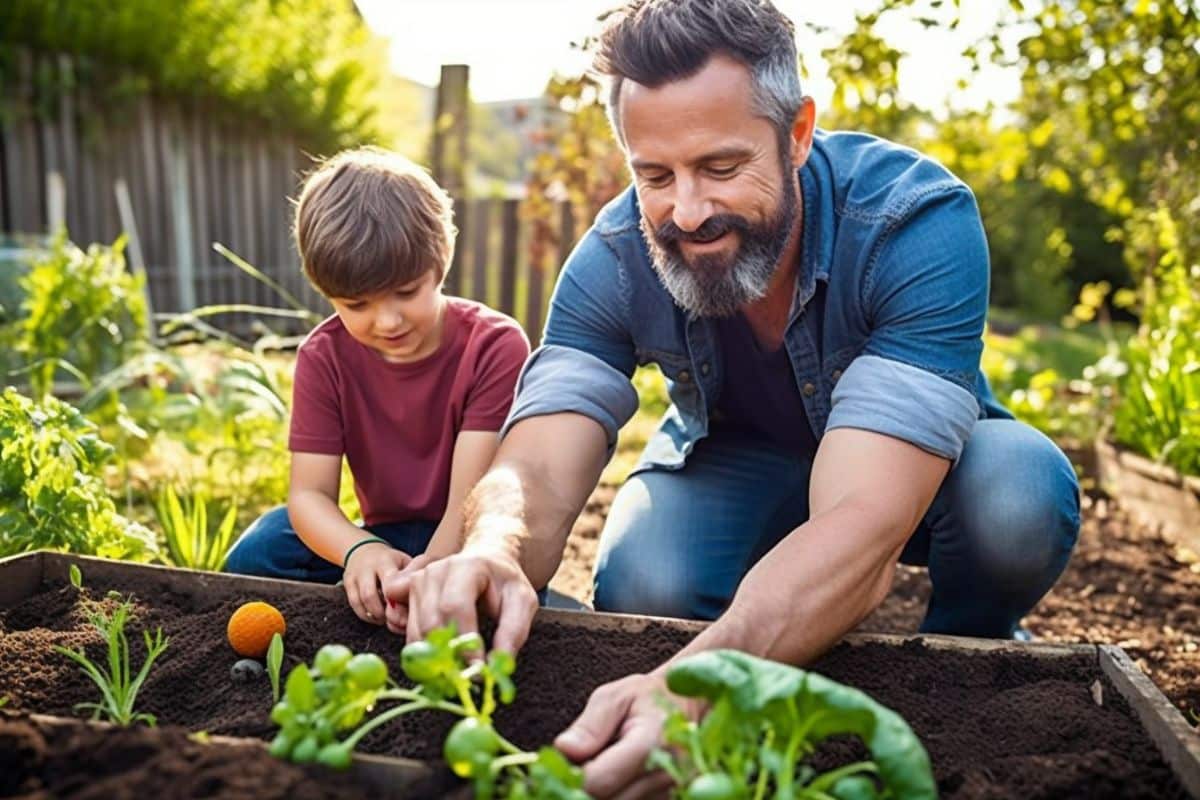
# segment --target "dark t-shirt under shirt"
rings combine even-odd
[[[448,296],[441,344],[436,352],[415,363],[392,363],[352,338],[335,314],[315,328],[299,349],[295,371],[289,449],[293,451],[347,456],[365,523],[374,524],[422,519],[439,521],[446,509],[454,445],[458,433],[465,430],[499,431],[512,403],[516,379],[530,350],[525,334],[514,320],[479,303]]]
[[[798,455],[809,458],[815,455],[818,443],[812,430],[786,349],[782,345],[774,351],[767,351],[760,345],[744,315],[740,313],[717,321],[724,368],[724,382],[717,403],[718,425],[725,430],[735,430],[788,448]]]

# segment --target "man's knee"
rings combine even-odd
[[[597,565],[594,581],[594,605],[597,611],[638,614],[667,617],[688,618],[695,616],[693,587],[688,582],[678,555],[669,564],[660,559],[640,560],[618,550],[607,552],[607,557]]]
[[[1052,581],[1065,566],[1079,534],[1079,486],[1072,465],[1052,441],[1040,433],[1020,423],[1010,422],[1001,426],[993,426],[985,448],[966,453],[958,468],[966,471],[956,486],[957,502],[962,522],[977,554],[977,564],[995,581],[1020,583],[1039,576],[1049,576]]]

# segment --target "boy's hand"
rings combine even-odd
[[[381,587],[388,578],[404,569],[412,560],[411,556],[390,546],[385,542],[373,542],[360,547],[352,553],[344,571],[343,582],[349,604],[360,619],[371,624],[381,625],[385,624],[386,612]]]

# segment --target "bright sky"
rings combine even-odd
[[[370,28],[391,40],[391,61],[394,72],[429,85],[436,85],[441,63],[469,63],[472,96],[479,101],[539,96],[553,71],[576,75],[586,67],[587,60],[569,46],[595,30],[597,15],[617,4],[618,0],[355,0]],[[900,65],[901,91],[907,99],[935,112],[945,107],[955,81],[968,73],[958,54],[964,46],[989,32],[1008,0],[971,0],[966,2],[959,31],[927,30],[914,22],[893,25],[881,31],[895,47],[913,54]],[[823,45],[799,22],[808,21],[843,31],[852,28],[854,12],[877,8],[878,0],[844,0],[832,3],[809,0],[776,0],[776,6],[798,23],[798,44],[811,72],[804,89],[823,107],[833,92],[818,54]],[[951,102],[957,107],[981,107],[989,98],[1001,104],[1018,96],[1016,76],[995,71],[974,79],[966,92],[957,92]]]

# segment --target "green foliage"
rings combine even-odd
[[[107,648],[107,665],[97,665],[88,658],[83,648],[71,649],[55,645],[54,650],[73,660],[101,691],[101,702],[80,704],[77,708],[92,709],[92,719],[104,718],[118,725],[127,726],[140,721],[152,726],[156,723],[154,715],[134,710],[137,695],[146,679],[153,663],[167,647],[169,641],[158,628],[153,638],[147,630],[142,632],[147,655],[136,675],[131,674],[130,649],[125,628],[131,618],[132,604],[126,599],[110,614],[101,609],[89,614],[89,620],[105,641]]]
[[[85,252],[68,242],[65,232],[56,236],[49,250],[34,259],[28,272],[17,281],[24,294],[19,316],[6,324],[0,336],[25,361],[19,372],[27,373],[35,396],[44,397],[52,391],[56,375],[63,369],[89,387],[101,374],[120,365],[146,342],[148,319],[142,280],[125,269],[123,236],[110,247],[94,244]]]
[[[73,407],[50,396],[38,404],[9,387],[0,396],[0,520],[0,556],[40,549],[55,549],[114,558],[146,559],[156,552],[152,533],[118,514],[101,478],[102,465],[112,456],[112,448],[97,438],[97,428]]]
[[[273,755],[300,763],[315,761],[335,769],[349,768],[355,746],[371,731],[404,714],[422,710],[441,710],[461,717],[444,740],[443,755],[456,775],[470,780],[478,797],[511,800],[587,800],[582,790],[582,772],[551,747],[534,752],[523,752],[496,731],[491,718],[499,703],[512,703],[516,693],[511,677],[517,664],[509,653],[493,650],[485,661],[468,662],[470,655],[483,651],[483,641],[477,633],[457,635],[453,626],[432,630],[426,640],[407,643],[401,654],[402,670],[416,685],[415,689],[394,688],[384,661],[373,654],[355,654],[343,645],[327,644],[317,652],[312,665],[300,664],[287,677],[283,698],[272,708],[271,719],[281,728],[269,747]],[[369,720],[368,716],[377,703],[385,701],[401,702]]]
[[[1175,258],[1176,251],[1170,249],[1151,284],[1142,308],[1142,322],[1137,334],[1123,347],[1122,356],[1127,371],[1119,382],[1120,401],[1115,410],[1113,433],[1115,440],[1152,458],[1167,463],[1185,474],[1200,475],[1200,263],[1185,265]],[[1163,211],[1163,224],[1168,225],[1170,220]]]
[[[707,651],[681,660],[670,669],[666,683],[673,694],[705,700],[709,709],[700,722],[691,721],[680,708],[670,708],[663,735],[671,750],[656,750],[650,764],[665,770],[675,781],[679,798],[841,797],[902,798],[909,800],[938,797],[927,751],[903,719],[863,693],[815,674],[732,650]],[[866,745],[871,758],[820,775],[802,762],[826,737],[853,734]]]
[[[202,491],[180,497],[172,486],[168,485],[159,496],[155,507],[159,523],[165,536],[167,563],[178,567],[221,572],[234,541],[238,507],[231,503],[215,525],[209,524],[208,499]]]
[[[120,0],[111,3],[92,0],[10,0],[0,6],[0,56],[12,63],[16,47],[76,55],[76,75],[63,77],[109,93],[113,101],[149,91],[182,98],[213,98],[230,118],[239,116],[279,125],[295,133],[308,148],[327,153],[377,136],[373,118],[377,106],[373,93],[387,71],[382,44],[372,39],[349,0]]]

